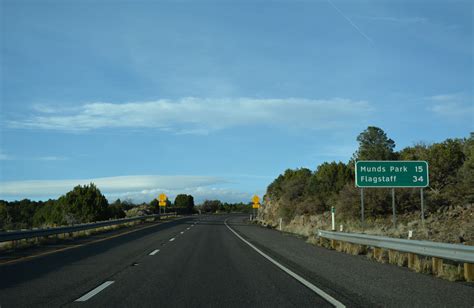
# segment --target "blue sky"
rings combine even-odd
[[[28,197],[34,199],[57,198],[77,185],[94,181],[108,197],[148,201],[165,191],[172,197],[179,193],[191,193],[199,202],[209,197],[227,201],[249,201],[252,194],[263,195],[270,182],[287,168],[307,167],[314,170],[323,161],[348,161],[357,147],[356,136],[369,125],[379,126],[397,143],[397,150],[420,141],[431,143],[450,138],[467,137],[474,129],[474,74],[473,1],[343,1],[107,1],[1,1],[0,198],[10,200]]]

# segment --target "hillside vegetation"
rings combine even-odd
[[[330,208],[335,206],[338,225],[343,224],[347,230],[405,236],[406,230],[419,230],[414,236],[421,238],[455,242],[474,241],[474,218],[473,214],[474,192],[474,141],[473,134],[467,139],[448,139],[440,143],[426,144],[420,143],[395,152],[395,142],[387,136],[383,130],[377,127],[369,127],[357,137],[359,148],[348,162],[326,162],[318,166],[314,171],[306,168],[287,170],[279,176],[268,186],[263,205],[259,212],[259,218],[266,224],[275,226],[279,224],[279,219],[283,218],[283,224],[288,231],[309,235],[316,228],[328,228],[330,224]],[[356,160],[423,160],[429,163],[430,186],[424,190],[426,223],[424,229],[420,224],[420,189],[396,188],[396,209],[398,216],[398,224],[396,228],[391,227],[392,202],[390,189],[364,189],[365,216],[367,220],[364,230],[360,223],[360,192],[354,182],[354,166]]]

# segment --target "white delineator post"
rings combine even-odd
[[[331,207],[331,211],[332,225],[332,231],[335,231],[336,230],[335,223],[335,207]]]
[[[279,230],[282,231],[282,218],[279,218]]]

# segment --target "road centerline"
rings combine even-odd
[[[88,300],[102,291],[109,286],[115,282],[113,281],[107,281],[105,282],[89,292],[85,294],[81,297],[76,300],[76,302],[84,302]]]

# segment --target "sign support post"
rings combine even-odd
[[[421,216],[422,226],[424,229],[424,217],[425,219],[424,210],[424,197],[423,188],[421,188],[420,191],[421,210]]]
[[[360,191],[361,195],[360,193],[361,209],[361,222],[363,230],[364,228],[364,188],[361,188]]]
[[[395,191],[393,187],[391,191],[392,195],[392,207],[393,217],[392,219],[393,223],[393,227],[396,228],[396,215],[395,198]]]

